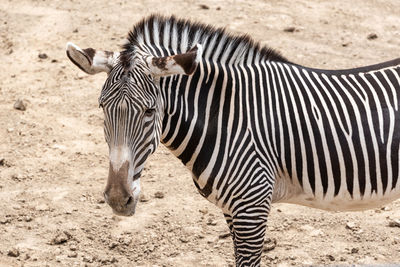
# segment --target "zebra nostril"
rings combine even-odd
[[[128,198],[126,202],[126,206],[130,205],[132,203],[133,199],[131,196],[129,197]]]

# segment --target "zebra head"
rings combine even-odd
[[[162,120],[164,113],[162,92],[160,88],[160,77],[174,75],[190,75],[195,71],[201,56],[201,46],[198,45],[185,53],[163,57],[154,56],[142,49],[135,49],[134,53],[127,54],[116,52],[100,51],[90,48],[82,49],[72,43],[68,43],[66,52],[70,60],[83,71],[89,74],[104,72],[108,74],[99,99],[99,103],[104,112],[104,128],[105,138],[109,148],[109,172],[107,184],[104,193],[105,200],[112,208],[115,214],[129,216],[134,214],[140,191],[140,176],[146,160],[150,154],[154,152],[159,143],[162,130]]]

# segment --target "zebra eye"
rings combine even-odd
[[[145,110],[145,115],[150,116],[155,112],[155,109],[153,108],[149,108]]]

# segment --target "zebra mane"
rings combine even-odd
[[[276,51],[257,42],[247,35],[236,35],[229,33],[223,28],[216,28],[212,26],[188,20],[179,19],[174,16],[167,17],[154,14],[144,19],[135,25],[128,35],[128,42],[123,46],[123,50],[120,57],[122,64],[125,68],[129,67],[137,47],[146,48],[150,48],[154,56],[164,56],[171,55],[172,51],[176,53],[184,53],[189,50],[198,43],[203,45],[203,58],[208,59],[213,59],[223,64],[232,64],[253,63],[257,61],[265,60],[284,62],[289,62]]]

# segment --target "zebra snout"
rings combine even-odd
[[[110,194],[110,192],[106,190],[103,194],[104,194],[104,198],[107,203],[112,209],[115,214],[125,216],[130,216],[134,214],[135,212],[135,206],[134,196],[132,195],[116,195]]]

